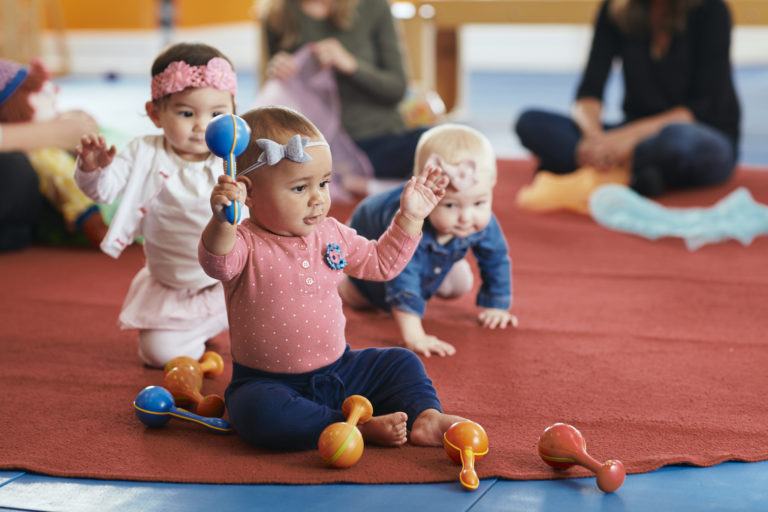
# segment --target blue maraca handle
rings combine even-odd
[[[169,413],[172,416],[181,419],[197,423],[217,433],[231,433],[233,430],[231,426],[227,421],[220,418],[212,418],[200,416],[192,413],[184,409],[173,407]]]
[[[239,201],[232,201],[230,205],[224,207],[224,212],[226,216],[227,220],[230,224],[236,224],[240,221],[241,211],[241,207]],[[234,180],[236,176],[236,168],[235,155],[232,153],[229,154],[224,162],[226,168],[225,170]]]

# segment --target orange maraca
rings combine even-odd
[[[373,409],[369,400],[361,395],[351,395],[344,400],[342,407],[342,412],[347,421],[334,423],[325,428],[321,434],[318,443],[318,452],[328,466],[338,468],[345,468],[354,465],[362,456],[364,445],[362,435],[356,425],[365,423],[372,417]]]
[[[618,460],[609,460],[601,464],[586,452],[586,442],[580,432],[573,426],[563,423],[556,423],[546,428],[540,437],[538,444],[538,452],[543,461],[553,467],[563,469],[568,468],[576,464],[584,467],[596,473],[597,486],[605,493],[613,492],[621,486],[625,478],[626,473],[623,463]]]
[[[470,420],[464,420],[455,423],[444,433],[443,442],[446,452],[453,461],[462,464],[462,470],[459,477],[461,483],[466,490],[476,490],[479,485],[479,479],[473,465],[488,453],[488,438],[486,433],[480,425]]]
[[[162,386],[172,394],[178,405],[182,404],[186,401],[190,401],[196,403],[196,411],[198,415],[209,417],[220,417],[224,414],[225,406],[223,399],[219,396],[214,394],[203,396],[200,391],[202,384],[202,380],[200,376],[188,366],[181,365],[170,369],[165,375],[162,382]]]
[[[180,366],[185,366],[191,369],[201,377],[214,378],[218,377],[223,371],[223,359],[219,354],[213,351],[206,351],[203,355],[199,362],[190,357],[180,356],[172,359],[165,365],[164,372],[166,373],[172,368]]]

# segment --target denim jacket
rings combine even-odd
[[[497,219],[492,215],[489,223],[484,229],[465,238],[455,238],[443,246],[437,242],[435,230],[427,219],[424,225],[422,239],[412,259],[399,276],[385,283],[359,280],[352,278],[352,282],[369,301],[377,307],[388,311],[393,308],[423,316],[427,300],[434,295],[454,263],[464,258],[470,248],[477,261],[482,282],[475,304],[484,308],[509,309],[512,301],[511,284],[511,264],[505,239]],[[349,223],[361,235],[375,240],[386,230],[399,208],[399,201],[404,185],[367,198],[355,209]]]

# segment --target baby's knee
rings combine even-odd
[[[474,277],[470,266],[466,259],[462,259],[454,264],[439,287],[436,293],[437,296],[444,299],[452,299],[457,298],[471,291],[474,283]]]
[[[194,336],[182,331],[176,331],[152,329],[139,330],[138,351],[140,357],[148,366],[162,368],[172,359],[180,356],[184,356],[199,360],[205,351],[205,342],[207,341],[204,337]]]

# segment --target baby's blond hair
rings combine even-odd
[[[470,159],[475,160],[478,178],[483,177],[489,178],[492,186],[496,184],[497,174],[496,157],[491,144],[487,137],[477,130],[465,125],[453,123],[445,123],[429,129],[421,135],[416,149],[414,165],[414,176],[420,173],[429,157],[433,154],[439,155],[446,164],[455,165]]]

